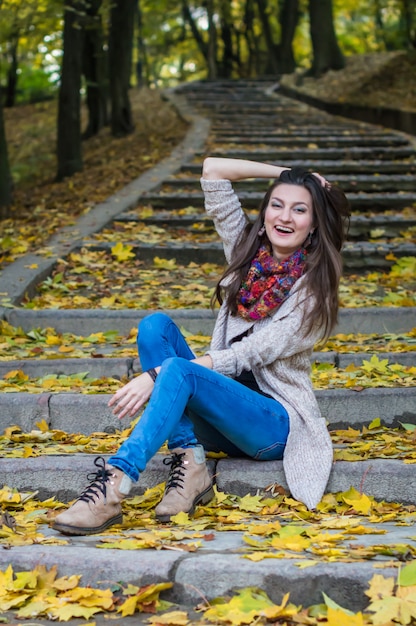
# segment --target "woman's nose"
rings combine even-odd
[[[280,215],[281,220],[284,222],[286,222],[290,221],[291,217],[290,207],[287,207],[283,209]]]

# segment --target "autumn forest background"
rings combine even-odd
[[[118,189],[163,158],[184,135],[186,124],[162,97],[162,89],[187,81],[220,78],[228,79],[269,77],[304,84],[315,94],[374,105],[415,110],[416,93],[414,70],[416,39],[416,0],[206,0],[202,3],[167,0],[67,0],[0,0],[0,209],[3,258],[10,260],[19,247],[29,248],[31,239],[37,241]]]

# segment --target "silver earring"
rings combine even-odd
[[[306,247],[310,246],[312,242],[312,236],[314,232],[315,231],[310,231],[304,245]]]
[[[258,236],[261,237],[263,236],[266,230],[265,227],[264,223],[263,225],[258,232]]]

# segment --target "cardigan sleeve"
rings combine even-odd
[[[322,336],[321,327],[313,326],[310,332],[306,332],[304,320],[312,301],[306,297],[306,290],[299,288],[278,310],[271,320],[266,323],[260,321],[255,323],[252,333],[224,349],[207,351],[212,360],[214,370],[232,377],[239,375],[242,370],[251,370],[266,367],[279,359],[284,359],[308,350],[312,350],[315,344]]]
[[[205,198],[205,208],[207,215],[213,219],[215,228],[221,239],[224,247],[224,251],[227,262],[230,263],[232,254],[235,244],[239,241],[247,223],[248,219],[241,206],[240,200],[233,189],[230,181],[225,179],[215,180],[209,180],[201,178],[201,185]]]

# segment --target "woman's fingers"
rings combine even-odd
[[[330,182],[325,179],[325,177],[324,177],[317,172],[313,172],[312,174],[318,179],[322,187],[323,187],[330,190],[331,186]]]
[[[108,406],[113,408],[113,414],[118,416],[121,419],[129,413],[132,417],[147,401],[151,394],[153,387],[153,383],[150,377],[142,375],[134,379],[125,385],[115,393],[109,401]]]

